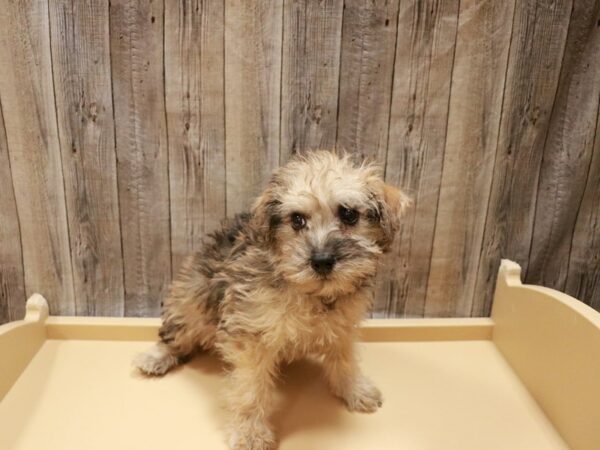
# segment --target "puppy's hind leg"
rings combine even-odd
[[[143,353],[137,354],[132,363],[142,372],[148,375],[163,375],[173,367],[179,363],[179,359],[165,343],[159,341],[153,345],[150,349]]]
[[[140,353],[134,358],[133,363],[139,370],[148,375],[155,375],[159,376],[164,374],[179,363],[181,359],[191,353],[193,347],[193,343],[185,331],[185,325],[182,323],[177,323],[172,316],[166,319],[159,330],[159,334],[160,340],[144,353]]]
[[[138,355],[134,358],[133,363],[138,369],[148,375],[163,375],[172,368],[185,360],[197,350],[200,345],[205,344],[206,335],[211,327],[206,324],[201,320],[192,320],[184,316],[164,314],[163,323],[159,331],[160,340],[147,351]],[[202,319],[200,315],[198,319]]]
[[[149,375],[162,375],[186,359],[201,347],[211,348],[215,325],[206,322],[202,314],[193,314],[183,315],[166,313],[163,318],[163,323],[159,331],[160,340],[147,351],[138,355],[134,358],[133,363],[139,370]]]
[[[212,347],[215,338],[217,318],[217,304],[212,308],[209,299],[214,288],[203,275],[192,268],[193,259],[190,259],[184,266],[178,280],[173,283],[169,297],[165,300],[162,318],[163,323],[159,331],[160,341],[146,352],[136,356],[133,363],[140,370],[149,375],[162,375],[201,348],[208,349]]]

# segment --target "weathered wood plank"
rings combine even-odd
[[[61,148],[75,294],[77,313],[84,315],[123,315],[124,305],[123,268],[120,230],[111,81],[108,2],[59,0],[50,3],[49,15],[58,126]]]
[[[337,129],[337,140],[336,147],[357,155],[375,160],[384,167],[386,162],[392,97],[392,82],[396,52],[396,39],[398,32],[398,0],[379,0],[367,3],[353,0],[344,1],[342,33]],[[379,299],[388,298],[390,272],[392,268],[396,268],[396,259],[390,254],[386,265],[380,269],[373,315],[387,314],[380,306],[386,304]]]
[[[226,104],[225,108],[226,134],[226,213],[230,215],[249,209],[251,202],[263,188],[271,173],[279,164],[281,60],[282,30],[282,3],[264,0],[226,0],[225,5],[225,78]]]
[[[164,95],[163,62],[163,2],[123,0],[112,0],[110,11],[110,29],[112,72],[115,104],[116,143],[121,225],[123,242],[125,301],[125,314],[139,316],[155,315],[159,313],[161,299],[167,288],[171,275],[168,159]]]
[[[225,215],[225,126],[224,59],[224,5],[221,1],[199,0],[182,0],[177,2],[167,2],[165,13],[165,78],[167,99],[166,103],[169,145],[169,173],[170,183],[172,262],[174,272],[178,269],[184,256],[197,250],[202,235],[216,228],[219,222]]]
[[[336,143],[340,61],[342,26],[343,0],[325,0],[317,2],[309,0],[285,1],[283,33],[281,125],[281,164],[285,163],[293,154],[309,149],[332,149]]]
[[[470,316],[481,244],[490,190],[498,134],[507,60],[513,19],[513,3],[490,0],[467,0],[460,3],[459,21],[452,80],[447,133],[439,198],[425,308],[426,316]]]
[[[342,75],[340,79],[339,112],[337,138],[337,147],[353,153],[372,158],[383,164],[386,157],[390,119],[390,108],[396,46],[396,37],[398,30],[398,0],[377,0],[373,2],[365,2],[358,0],[346,0],[343,11],[342,47],[340,69]]]
[[[13,181],[11,171],[1,100],[0,98],[0,193],[0,246],[0,324],[12,320],[23,319],[26,300],[23,267],[20,226],[13,186]]]
[[[407,213],[392,259],[387,266],[387,270],[382,270],[376,297],[375,311],[378,316],[423,316],[442,168],[450,92],[450,85],[458,21],[458,1],[444,1],[401,2],[398,23],[398,33],[386,168],[386,182],[404,187],[413,199],[414,205]]]
[[[550,123],[542,160],[529,265],[526,277],[527,281],[563,290],[567,279],[569,254],[578,212],[584,193],[592,155],[600,92],[600,30],[597,25],[600,18],[600,3],[592,0],[575,0],[573,7],[557,95]]]
[[[500,129],[491,191],[471,314],[476,316],[490,314],[496,276],[501,258],[509,258],[518,262],[526,272],[528,266],[539,174],[545,138],[556,92],[570,16],[571,0],[550,3],[536,2],[517,2],[516,6]]]
[[[54,98],[49,36],[48,5],[46,1],[30,0],[6,2],[0,10],[0,90],[7,138],[14,191],[20,220],[22,248],[25,271],[25,283],[27,296],[37,291],[49,300],[51,314],[71,314],[76,313],[73,290],[73,283],[63,182]]]
[[[334,145],[384,162],[387,182],[406,188],[416,203],[405,219],[392,261],[381,273],[375,305],[375,316],[486,315],[490,309],[498,261],[502,256],[516,260],[526,269],[526,281],[560,288],[600,309],[600,26],[600,3],[594,0],[545,0],[534,2],[500,2],[491,0],[357,1],[179,0],[165,3],[148,0],[72,1],[11,0],[0,12],[0,202],[0,322],[22,318],[26,295],[39,290],[49,299],[54,314],[156,315],[170,277],[184,255],[195,250],[202,235],[216,227],[220,217],[247,209],[273,169],[297,151]]]
[[[594,148],[591,163],[588,172],[585,189],[577,217],[573,234],[565,292],[587,303],[595,309],[600,310],[600,110],[597,121]]]

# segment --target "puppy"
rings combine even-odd
[[[379,170],[374,165],[353,163],[350,157],[319,151],[296,158],[275,173],[263,194],[256,201],[250,214],[242,214],[223,224],[222,229],[206,238],[202,250],[186,261],[164,304],[159,342],[146,353],[138,356],[134,363],[143,373],[161,376],[199,348],[216,350],[230,367],[227,395],[230,412],[229,444],[232,449],[264,450],[274,448],[275,438],[268,419],[272,412],[274,386],[280,364],[308,356],[321,358],[325,376],[333,394],[342,399],[350,411],[373,412],[382,405],[381,392],[359,371],[354,348],[358,325],[372,303],[372,285],[380,256],[389,249],[409,200],[400,190],[384,184]]]

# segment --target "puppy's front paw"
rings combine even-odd
[[[265,424],[243,424],[230,433],[229,446],[231,450],[273,450],[275,447],[275,440],[273,432]]]
[[[342,399],[346,402],[347,408],[351,411],[370,413],[375,412],[378,408],[382,406],[383,400],[382,395],[378,388],[368,379],[364,377],[360,377],[353,385],[351,389]]]

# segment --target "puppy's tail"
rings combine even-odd
[[[179,360],[164,343],[158,342],[151,347],[148,351],[136,355],[133,360],[133,365],[145,374],[157,376],[163,375],[172,368],[178,364]]]

